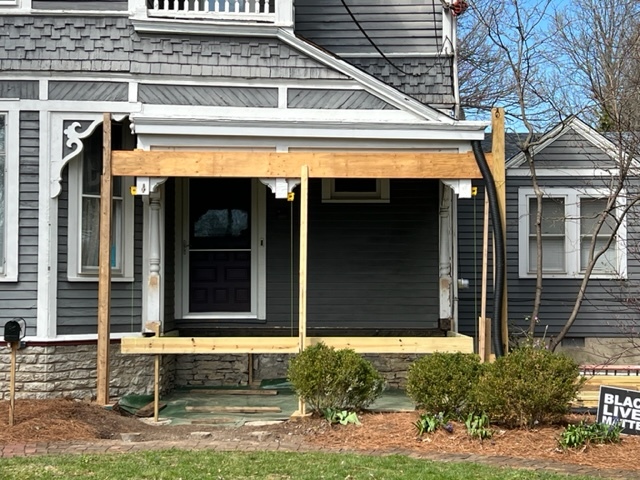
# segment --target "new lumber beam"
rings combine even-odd
[[[472,153],[401,152],[272,152],[212,151],[208,152],[186,151],[113,151],[112,156],[112,174],[118,176],[184,177],[219,177],[300,178],[301,167],[307,164],[311,178],[420,178],[443,179],[478,179],[482,177]],[[486,157],[490,162],[491,154]]]

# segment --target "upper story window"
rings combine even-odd
[[[545,195],[542,201],[542,268],[544,277],[582,277],[588,265],[589,253],[594,233],[601,214],[605,209],[608,201],[607,192],[599,189],[578,190],[562,188],[545,189]],[[519,271],[521,278],[535,277],[537,266],[537,246],[535,225],[538,207],[536,198],[532,189],[524,188],[519,191],[519,239],[520,249]],[[610,246],[597,260],[591,277],[600,278],[626,278],[626,223],[623,219]],[[606,219],[595,239],[595,254],[604,247],[615,230],[616,219],[612,217]],[[624,198],[618,198],[616,211],[620,211],[624,203]]]
[[[18,156],[19,146],[19,135],[18,112],[0,112],[0,281],[18,281],[18,228],[19,206],[19,160]]]

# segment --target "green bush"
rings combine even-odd
[[[479,378],[482,368],[479,357],[475,355],[456,353],[434,353],[420,358],[410,365],[407,380],[407,393],[417,407],[431,414],[442,412],[444,416],[462,418],[468,411],[468,395],[472,388]]]
[[[565,355],[529,346],[525,346],[516,349],[487,366],[473,393],[473,401],[476,411],[485,412],[489,417],[510,427],[531,427],[538,423],[547,423],[558,419],[568,412],[570,402],[575,398],[582,384],[579,375],[579,367],[577,363]]]
[[[313,411],[321,413],[327,409],[340,410],[353,410],[357,411],[369,405],[382,394],[385,384],[384,379],[371,363],[352,350],[348,349],[336,350],[320,343],[306,349],[291,360],[288,369],[288,377],[297,395],[305,399]]]

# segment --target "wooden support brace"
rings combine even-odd
[[[105,113],[103,121],[103,160],[101,180],[100,201],[99,255],[98,319],[97,362],[97,404],[106,405],[109,401],[109,360],[110,326],[111,262],[111,232],[112,210],[112,194],[113,186],[111,170],[111,117],[110,113]]]
[[[490,164],[496,187],[499,207],[500,211],[500,221],[502,226],[502,230],[506,237],[506,184],[505,161],[505,142],[504,119],[505,114],[503,108],[494,108],[492,111],[492,159]],[[503,304],[497,308],[501,308],[501,313],[502,323],[499,327],[502,335],[502,339],[505,353],[507,352],[508,346],[508,311],[507,288],[507,281],[505,276],[503,287]]]
[[[301,200],[300,209],[300,231],[299,262],[299,351],[302,352],[306,344],[306,327],[307,305],[307,261],[308,235],[308,195],[309,169],[305,164],[301,168],[301,175],[300,196]],[[303,398],[299,398],[299,412],[303,417],[306,412],[306,405]]]

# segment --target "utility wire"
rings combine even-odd
[[[388,58],[371,38],[367,33],[350,9],[345,0],[341,0],[341,2],[347,11],[349,15],[360,31],[365,37],[368,41],[382,57],[382,58],[398,71],[405,75],[411,76]]]

